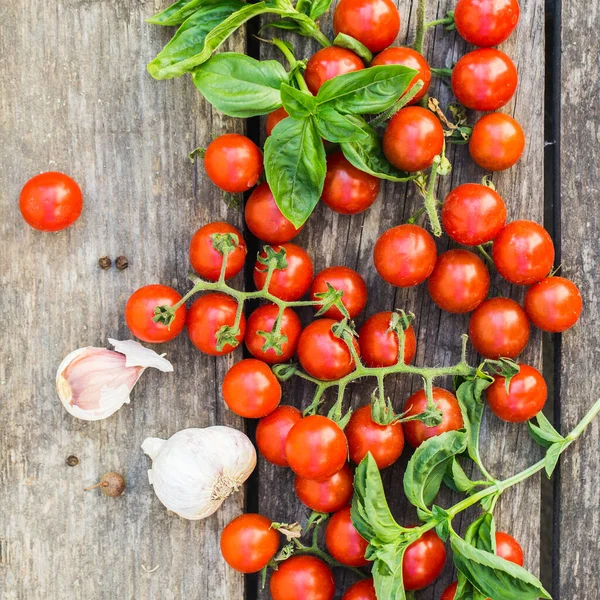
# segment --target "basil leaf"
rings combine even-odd
[[[162,11],[147,19],[146,22],[157,25],[168,26],[180,25],[192,14],[202,6],[202,5],[215,2],[215,0],[188,0],[179,0]]]
[[[361,58],[364,62],[369,63],[373,60],[373,56],[369,49],[356,39],[344,33],[339,33],[335,38],[333,42],[334,45],[351,50]]]
[[[288,79],[288,75],[279,61],[259,61],[242,54],[232,53],[222,53],[214,56],[196,70],[193,74],[194,83],[202,95],[219,111],[229,116],[245,118],[267,114],[281,107],[280,88]]]
[[[546,473],[548,478],[550,479],[556,467],[561,454],[565,445],[565,441],[561,442],[558,442],[551,445],[546,452],[544,463]]]
[[[547,448],[551,446],[554,443],[561,442],[565,439],[551,424],[542,412],[541,412],[536,415],[537,425],[535,425],[530,421],[528,421],[528,428],[531,435],[537,443]]]
[[[264,146],[265,171],[267,180],[276,202],[283,215],[298,228],[307,220],[320,198],[323,188],[326,171],[326,159],[324,147],[313,118],[298,120],[288,117],[277,124]]]
[[[405,600],[406,596],[403,583],[403,573],[402,566],[404,553],[406,549],[406,544],[398,543],[386,545],[377,552],[377,556],[373,564],[372,573],[374,581],[374,585],[377,598],[389,600]]]
[[[295,7],[297,11],[298,11],[308,16],[310,16],[310,12],[312,8],[312,4],[311,0],[298,0]]]
[[[328,11],[332,3],[332,0],[313,0],[311,6],[309,15],[311,19],[316,20]]]
[[[342,115],[332,107],[326,104],[318,107],[316,115],[316,122],[320,135],[327,140],[334,143],[348,142],[357,141],[365,139],[368,135],[365,131],[346,116]]]
[[[474,489],[475,484],[466,474],[456,457],[453,457],[448,466],[448,474],[453,483],[453,487],[457,492],[467,493]]]
[[[285,83],[281,88],[281,100],[286,111],[290,116],[296,119],[301,119],[309,116],[316,110],[316,98],[307,92],[299,90]]]
[[[495,536],[496,530],[494,518],[491,513],[486,512],[474,521],[468,528],[465,534],[465,541],[470,544],[482,550],[496,554],[496,548]]]

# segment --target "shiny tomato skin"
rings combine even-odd
[[[223,529],[220,540],[221,552],[226,562],[235,570],[242,573],[256,573],[266,566],[276,553],[279,547],[280,539],[279,533],[271,527],[272,521],[262,515],[249,513],[235,518]]]
[[[529,288],[525,296],[524,305],[526,313],[533,324],[541,330],[556,333],[562,332],[573,326],[579,319],[583,306],[580,292],[576,285],[571,281],[565,278],[556,276],[551,276],[543,279]]]
[[[324,561],[312,556],[301,555],[293,556],[278,564],[278,569],[273,571],[270,580],[270,592],[273,600],[332,600],[335,594],[335,581],[331,570]]]
[[[225,355],[237,348],[227,343],[222,350],[217,350],[216,334],[222,326],[234,326],[238,303],[231,297],[222,293],[208,293],[198,298],[189,309],[187,320],[188,334],[193,344],[203,353],[215,356]],[[239,333],[234,337],[239,344],[244,338],[246,323],[243,313],[239,325]]]
[[[515,423],[528,421],[541,411],[546,403],[547,395],[547,386],[542,374],[536,369],[526,364],[519,364],[520,372],[510,380],[508,393],[506,389],[506,377],[496,376],[491,386],[487,388],[486,393],[488,405],[493,413],[504,421]]]
[[[316,94],[322,85],[327,81],[339,75],[360,70],[364,68],[364,63],[354,52],[337,46],[329,46],[316,52],[308,61],[304,75],[308,88],[312,94]]]
[[[484,116],[478,120],[473,129],[469,143],[469,149],[471,156],[475,163],[484,169],[495,172],[508,169],[518,162],[523,152],[525,145],[525,137],[522,129],[518,122],[508,115],[501,113],[492,113]]]
[[[361,580],[352,585],[345,593],[341,600],[377,600],[373,579],[371,578]]]
[[[292,427],[286,440],[286,455],[291,469],[299,476],[308,479],[319,481],[326,480],[342,469],[346,462],[348,451],[347,441],[342,429],[332,420],[326,417],[318,415],[312,415],[302,419]]]
[[[509,222],[493,241],[492,256],[495,265],[500,275],[512,283],[522,285],[530,285],[543,279],[552,269],[555,253],[553,241],[547,231],[540,225],[532,221],[524,220]]]
[[[392,0],[341,0],[334,11],[333,22],[334,34],[344,33],[356,39],[374,53],[379,52],[390,45],[398,35],[400,27],[400,13]]]
[[[454,600],[458,585],[458,582],[453,582],[445,589],[440,598],[440,600]]]
[[[381,312],[373,315],[366,320],[359,332],[359,344],[363,363],[369,367],[387,367],[398,363],[399,341],[397,333],[390,330],[393,314],[392,312]],[[416,337],[413,328],[410,324],[404,333],[404,363],[409,364],[413,361],[416,353]]]
[[[464,422],[457,398],[451,393],[443,388],[433,387],[433,398],[437,407],[442,413],[442,421],[438,426],[428,427],[420,421],[410,421],[403,423],[404,434],[407,442],[414,448],[418,448],[425,440],[449,431],[455,431],[463,428]],[[404,411],[407,411],[407,416],[412,416],[425,412],[427,403],[425,391],[421,389],[408,398],[404,406]]]
[[[460,244],[468,246],[476,246],[493,240],[505,226],[506,220],[506,207],[503,199],[496,191],[485,185],[468,183],[457,187],[449,193],[444,202],[441,213],[442,224],[449,237]]]
[[[268,415],[260,419],[257,425],[256,432],[256,440],[259,451],[269,462],[278,466],[287,467],[289,465],[285,451],[285,446],[288,433],[295,424],[302,419],[302,414],[299,410],[292,406],[280,405]]]
[[[513,537],[506,533],[497,531],[495,535],[496,541],[496,554],[502,558],[517,565],[522,566],[524,565],[524,553],[522,547]]]
[[[345,341],[333,334],[332,328],[337,322],[332,319],[325,318],[316,320],[309,324],[302,332],[299,339],[297,351],[299,362],[303,369],[310,375],[320,380],[329,381],[335,380],[349,374],[355,367],[355,362]],[[354,349],[359,353],[358,342],[353,338]]]
[[[367,453],[371,453],[379,469],[385,468],[393,464],[401,456],[404,446],[404,437],[402,424],[398,422],[383,426],[372,420],[370,404],[357,409],[353,412],[349,422],[344,430],[348,441],[350,459],[356,464],[360,463]]]
[[[344,156],[342,152],[334,152],[327,157],[327,170],[321,199],[326,205],[337,213],[349,215],[358,214],[364,211],[374,203],[378,195],[380,184],[379,179],[354,167]]]
[[[266,121],[266,132],[267,136],[270,136],[275,126],[281,121],[289,116],[287,112],[283,106],[268,114]]]
[[[297,497],[302,503],[317,512],[331,513],[339,510],[351,502],[354,490],[353,485],[353,474],[347,463],[339,471],[330,477],[322,481],[317,481],[304,478],[296,475],[294,485]]]
[[[423,534],[420,538],[408,546],[404,555],[402,568],[403,570],[403,580],[405,589],[413,591],[422,589],[430,585],[439,577],[443,570],[446,559],[446,552],[444,544],[433,530],[429,530]]]
[[[352,319],[359,315],[366,305],[368,293],[366,283],[359,273],[345,266],[332,266],[323,270],[316,275],[311,285],[310,292],[311,301],[318,301],[316,294],[327,292],[328,288],[328,284],[337,290],[343,291],[342,302]],[[345,317],[337,307],[331,307],[322,316],[340,320]],[[314,308],[318,311],[318,306]]]
[[[59,172],[46,172],[36,175],[27,181],[20,192],[19,205],[22,216],[27,223],[35,229],[47,232],[53,232],[65,229],[75,223],[83,210],[83,197],[82,192],[77,182],[67,175]]]
[[[414,172],[426,169],[432,165],[435,157],[441,153],[444,145],[444,130],[439,120],[430,110],[417,106],[409,106],[398,111],[389,122],[385,131],[383,139],[383,151],[389,162],[399,169],[409,172]]]
[[[519,0],[458,0],[454,10],[454,20],[458,33],[470,44],[480,47],[490,47],[499,45],[509,37],[517,25],[520,14]]]
[[[365,553],[367,549],[368,543],[358,532],[352,523],[350,506],[346,506],[332,515],[327,524],[325,535],[325,544],[330,554],[339,562],[347,566],[356,567],[366,566],[369,562],[365,558]]]
[[[138,289],[128,299],[125,309],[125,319],[132,334],[139,339],[147,343],[161,343],[169,341],[178,336],[185,326],[187,310],[185,304],[177,309],[173,322],[168,326],[153,321],[155,307],[164,305],[173,307],[182,297],[177,291],[167,286],[156,284],[151,284]]]
[[[514,358],[525,348],[529,340],[530,330],[530,325],[526,314],[522,307],[515,301],[507,298],[492,298],[483,302],[472,314],[469,325],[469,336],[472,344],[476,351],[486,358],[497,359],[501,357]]]
[[[484,301],[487,296],[490,285],[490,276],[487,268],[483,261],[476,255],[468,250],[454,249],[441,254],[438,258],[434,269],[428,280],[428,291],[435,304],[443,310],[452,313],[462,313],[471,312]]]
[[[206,150],[204,158],[204,164],[207,175],[215,185],[226,192],[235,193],[245,192],[256,184],[263,170],[263,156],[257,145],[245,136],[238,134],[225,134],[218,137],[209,144]]]
[[[424,97],[428,90],[430,85],[432,75],[430,67],[424,56],[415,50],[409,47],[391,47],[384,50],[375,57],[371,63],[371,66],[388,65],[401,65],[416,70],[417,74],[410,83],[407,91],[409,91],[411,86],[421,79],[423,86],[410,102],[407,105],[412,105],[416,104]]]
[[[381,277],[390,284],[399,287],[411,287],[425,281],[434,269],[437,257],[437,249],[432,236],[423,228],[417,225],[404,224],[392,228],[383,233],[378,239],[374,248],[374,261],[376,269]]]

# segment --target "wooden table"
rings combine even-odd
[[[0,346],[0,595],[4,600],[147,599],[232,600],[268,597],[254,578],[244,579],[226,567],[217,548],[220,530],[245,505],[278,520],[305,520],[308,511],[294,500],[291,473],[261,462],[250,487],[229,500],[215,516],[202,522],[186,522],[168,513],[154,495],[145,475],[149,462],[139,448],[145,436],[167,437],[182,428],[224,424],[243,428],[243,422],[225,409],[218,389],[223,374],[243,352],[217,359],[198,354],[185,335],[163,348],[175,366],[175,374],[146,373],[136,389],[132,403],[107,421],[89,423],[72,419],[61,406],[54,391],[55,367],[70,350],[87,345],[107,346],[107,337],[129,338],[122,314],[126,298],[139,286],[157,281],[187,290],[188,243],[193,231],[206,222],[224,219],[242,227],[242,210],[228,206],[198,164],[191,166],[186,153],[225,131],[243,131],[247,124],[213,113],[186,78],[157,83],[146,73],[145,65],[171,36],[171,31],[147,25],[143,20],[167,4],[164,0],[20,1],[0,5],[1,296],[4,315]],[[586,307],[579,326],[561,337],[535,335],[523,360],[539,365],[545,347],[545,372],[555,379],[554,418],[559,430],[568,431],[600,393],[600,376],[597,366],[600,243],[598,134],[599,44],[600,9],[592,2],[555,3],[533,0],[523,3],[519,31],[502,47],[517,63],[521,83],[508,111],[522,123],[529,141],[519,166],[492,178],[508,204],[509,217],[541,220],[552,230],[563,271],[581,287]],[[546,550],[553,542],[552,567],[546,551],[542,572],[556,599],[595,600],[600,574],[598,488],[600,484],[600,422],[594,423],[580,444],[565,456],[549,493],[549,510],[541,511],[539,478],[507,493],[496,510],[500,528],[512,533],[525,548],[527,568],[539,572],[541,535]],[[398,306],[417,313],[418,364],[449,364],[456,360],[468,318],[443,314],[432,306],[424,287],[396,291],[378,278],[371,261],[372,246],[380,232],[410,217],[419,201],[412,187],[384,184],[379,201],[365,214],[349,218],[320,207],[297,241],[311,252],[317,269],[341,263],[358,269],[373,290],[365,314]],[[59,234],[42,234],[24,225],[15,203],[21,186],[30,176],[45,170],[67,171],[83,186],[86,206],[77,225]],[[525,426],[509,426],[489,417],[483,427],[486,460],[495,474],[508,475],[537,459],[541,451],[530,441]],[[449,66],[468,49],[462,39],[438,29],[427,34],[427,54],[435,66]],[[465,147],[450,149],[454,171],[439,184],[439,199],[460,182],[478,181],[484,173],[470,161]],[[405,458],[384,475],[394,513],[401,522],[412,523],[416,517],[399,492]],[[117,500],[82,490],[110,469],[126,474],[128,492]],[[412,39],[416,2],[401,0],[401,42]],[[400,378],[391,386],[397,407],[420,382]],[[442,578],[418,598],[436,600],[453,575],[450,560]],[[128,257],[129,269],[101,271],[98,257]],[[454,5],[452,0],[429,2],[428,18],[440,18]],[[306,403],[308,388],[286,386],[286,403]],[[352,388],[354,406],[368,401],[370,383]],[[495,276],[494,291],[521,298],[522,289],[509,289]],[[438,79],[430,91],[445,104],[451,96]],[[295,38],[297,55],[317,50],[313,43]],[[243,52],[246,39],[238,34],[226,47]],[[265,57],[272,51],[252,44],[253,51]],[[77,467],[66,466],[70,454],[80,459]],[[248,284],[250,271],[236,283]],[[445,493],[440,504],[453,500]]]

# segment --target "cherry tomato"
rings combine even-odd
[[[19,200],[20,210],[23,218],[34,229],[47,232],[53,232],[65,229],[77,221],[83,209],[83,196],[80,187],[71,177],[59,172],[46,172],[35,176],[28,180],[21,191]]]
[[[330,554],[338,561],[345,565],[355,567],[367,566],[368,562],[365,558],[365,554],[368,544],[366,540],[362,538],[352,523],[350,506],[346,506],[332,515],[327,524],[325,535],[325,543]]]
[[[179,335],[185,326],[187,309],[184,303],[176,311],[174,320],[169,326],[153,321],[155,314],[155,308],[163,305],[173,307],[182,297],[178,292],[170,287],[158,284],[151,284],[138,289],[131,295],[126,304],[125,311],[125,319],[132,334],[141,340],[148,343],[160,343],[170,341]]]
[[[284,247],[286,254],[287,267],[283,269],[276,269],[273,273],[268,291],[276,297],[286,301],[293,301],[297,300],[306,294],[312,281],[314,272],[312,260],[303,248],[291,243],[287,243],[272,247],[277,251]],[[267,266],[257,261],[254,270],[254,282],[257,289],[262,289],[266,282]],[[268,255],[263,251],[259,255],[265,259]]]
[[[383,151],[389,162],[399,169],[409,172],[421,171],[431,166],[435,157],[441,153],[444,145],[444,131],[438,118],[430,111],[424,108],[416,106],[409,106],[398,111],[389,122],[385,131],[383,139]]]
[[[222,385],[222,393],[227,406],[236,414],[246,418],[261,418],[271,413],[279,404],[282,392],[280,384],[276,377],[266,363],[253,358],[242,360],[233,365],[225,375]]]
[[[532,367],[524,364],[519,364],[520,372],[510,380],[508,393],[506,389],[506,377],[496,376],[494,382],[486,391],[488,404],[493,413],[501,419],[508,422],[523,422],[531,419],[543,409],[547,398],[547,384],[539,371]]]
[[[336,46],[329,46],[318,51],[310,58],[307,64],[304,76],[308,87],[312,94],[316,94],[321,86],[327,81],[339,75],[360,70],[364,68],[364,64],[360,58],[352,51]]]
[[[452,71],[451,84],[453,92],[459,102],[469,109],[481,111],[494,111],[507,104],[514,95],[518,80],[517,70],[513,62],[505,53],[493,48],[485,48],[466,53],[456,64]]]
[[[374,261],[376,269],[381,277],[390,284],[399,287],[410,287],[421,283],[427,279],[434,269],[437,256],[437,249],[432,236],[422,227],[410,224],[404,224],[392,228],[383,233],[378,239],[374,248]]]
[[[398,35],[400,27],[400,14],[395,4],[390,0],[341,0],[334,11],[333,22],[334,34],[344,33],[356,39],[374,53],[379,52],[390,45]]]
[[[582,310],[582,299],[579,290],[575,284],[569,280],[562,277],[552,276],[543,279],[529,288],[525,296],[524,304],[527,315],[534,325],[542,330],[555,333],[564,331],[570,328],[578,321]]]
[[[471,251],[459,249],[454,249],[441,254],[438,258],[434,269],[428,280],[428,290],[432,299],[441,309],[451,313],[464,313],[472,311],[484,301],[487,296],[490,285],[490,278],[488,270],[482,260]]]
[[[472,158],[477,165],[489,171],[500,171],[510,168],[521,158],[525,145],[525,139],[523,131],[518,122],[508,115],[501,113],[492,113],[482,117],[474,126],[469,143],[469,150]]]
[[[292,557],[278,564],[278,569],[272,572],[270,583],[270,592],[273,600],[332,600],[335,594],[335,581],[331,570],[324,561],[312,556],[301,555]]]
[[[514,30],[518,22],[520,14],[519,0],[458,0],[454,10],[454,20],[458,33],[470,44],[481,47],[490,47],[499,45],[507,39]]]
[[[223,326],[234,326],[238,303],[231,297],[222,293],[208,293],[197,299],[190,308],[187,319],[188,334],[192,342],[201,352],[215,356],[220,356],[232,352],[243,339],[245,334],[246,322],[243,313],[239,325],[239,333],[234,337],[237,342],[235,346],[227,342],[221,350],[217,349],[217,334]]]
[[[326,417],[318,415],[312,415],[304,418],[294,425],[288,434],[285,451],[291,469],[301,477],[318,481],[326,480],[339,471],[345,465],[348,452],[347,440],[341,428],[332,420]]]
[[[266,132],[267,136],[270,136],[275,126],[281,121],[289,116],[289,115],[283,106],[268,114],[266,121]]]
[[[438,426],[428,427],[420,421],[410,421],[403,423],[404,434],[409,444],[414,448],[419,447],[425,440],[449,431],[455,431],[463,428],[464,424],[462,415],[457,398],[447,390],[437,387],[433,387],[433,400],[437,407],[442,413],[442,421]],[[425,391],[421,389],[408,398],[404,406],[404,411],[407,412],[406,416],[414,416],[426,411],[427,401]]]
[[[540,225],[534,222],[525,220],[509,222],[493,241],[492,257],[498,272],[506,279],[514,284],[527,285],[538,282],[548,274],[552,268],[555,254],[553,241],[547,231]]]
[[[327,157],[327,170],[321,199],[331,209],[341,214],[351,215],[360,213],[370,207],[376,199],[378,194],[380,183],[379,179],[354,167],[344,156],[342,152],[335,152]]]
[[[336,380],[349,374],[355,367],[355,362],[345,341],[333,334],[332,327],[338,323],[334,319],[317,319],[309,324],[302,332],[299,339],[297,351],[300,364],[308,374],[318,379],[328,381]],[[360,352],[358,344],[354,338],[353,342],[356,352]]]
[[[454,189],[445,199],[441,213],[443,227],[450,238],[460,244],[468,246],[476,246],[493,240],[503,228],[506,221],[506,207],[504,201],[498,193],[489,187],[481,184],[463,184]]]
[[[518,303],[508,298],[494,298],[485,301],[473,312],[469,325],[469,336],[476,351],[486,358],[497,359],[501,357],[514,358],[525,348],[529,340],[530,326],[526,313]]]
[[[323,293],[328,291],[328,284],[337,290],[342,291],[343,295],[341,299],[344,306],[349,314],[350,318],[354,318],[360,314],[366,305],[367,299],[367,287],[363,278],[355,270],[342,266],[333,266],[325,269],[316,275],[311,285],[310,292],[310,296],[313,301],[318,301],[316,294]],[[345,317],[337,307],[333,306],[326,311],[323,316],[339,320]]]
[[[284,467],[289,466],[285,451],[285,446],[288,434],[290,430],[296,423],[302,419],[302,414],[299,410],[292,406],[281,405],[277,407],[268,415],[259,420],[256,430],[256,440],[259,451],[268,461],[276,465]]]
[[[263,170],[263,156],[257,145],[245,136],[237,134],[224,134],[213,140],[207,147],[204,158],[204,164],[207,175],[215,185],[226,192],[235,193],[247,191],[256,184]]]
[[[439,577],[443,570],[446,559],[446,551],[443,543],[433,530],[429,530],[423,534],[420,538],[408,546],[405,552],[402,565],[404,586],[406,590],[420,590],[430,585]]]
[[[342,600],[377,600],[373,580],[374,579],[370,578],[368,579],[364,579],[352,585],[346,592],[342,598]]]
[[[386,65],[401,65],[416,70],[417,74],[410,83],[408,89],[419,80],[423,82],[423,86],[408,104],[411,105],[418,103],[425,95],[428,91],[432,75],[429,65],[423,55],[411,48],[407,47],[390,47],[385,50],[376,56],[371,63],[371,66]]]
[[[393,464],[401,455],[404,447],[404,436],[401,423],[397,422],[383,426],[372,420],[370,404],[361,407],[354,411],[345,429],[345,433],[348,441],[350,458],[354,463],[359,464],[369,451],[372,455],[379,469],[385,468]]]
[[[227,255],[227,264],[225,274],[225,280],[233,277],[239,273],[243,267],[247,253],[247,247],[241,233],[234,227],[225,222],[214,222],[201,227],[193,236],[190,245],[190,261],[193,268],[199,276],[210,281],[218,281],[223,263],[223,254],[214,246],[219,244],[219,238],[229,235],[233,239],[237,238],[237,244],[234,250]]]
[[[507,561],[514,563],[522,567],[524,563],[524,553],[522,548],[518,542],[510,535],[504,532],[496,532],[495,536],[496,540],[496,554]]]
[[[231,521],[222,531],[220,542],[221,552],[226,562],[234,569],[242,573],[256,573],[266,566],[276,553],[279,547],[280,537],[278,532],[271,527],[272,521],[262,515],[249,513],[239,516]]]
[[[399,344],[398,334],[392,329],[391,331],[393,312],[381,312],[373,315],[364,323],[359,333],[359,343],[362,360],[367,367],[385,367],[394,365],[398,362]],[[404,364],[410,364],[416,355],[416,338],[413,327],[410,325],[404,332]]]
[[[315,511],[319,512],[330,513],[335,512],[351,502],[354,490],[353,485],[353,475],[349,466],[346,463],[339,471],[330,477],[322,481],[316,481],[304,478],[296,475],[294,484],[297,497],[305,505]]]
[[[281,335],[286,338],[281,344],[281,354],[277,354],[274,348],[263,350],[266,340],[259,332],[273,332],[280,308],[273,304],[268,304],[259,307],[250,314],[247,323],[245,341],[248,351],[255,357],[269,364],[275,364],[288,361],[295,353],[302,328],[300,319],[292,308],[285,307],[281,321]]]

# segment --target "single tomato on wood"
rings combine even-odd
[[[322,294],[327,292],[330,286],[339,291],[343,292],[341,299],[342,304],[346,309],[351,319],[353,319],[361,313],[365,306],[367,301],[367,287],[365,281],[359,273],[345,266],[333,266],[325,269],[316,275],[311,285],[310,292],[311,300],[316,301],[318,300],[317,294]],[[337,307],[332,306],[322,316],[340,320],[345,317]],[[314,310],[319,310],[316,306]]]
[[[285,467],[289,465],[285,451],[286,440],[290,430],[296,423],[302,419],[302,413],[296,408],[292,406],[280,405],[269,414],[259,420],[256,430],[256,440],[259,451],[268,461],[278,466]]]
[[[518,122],[508,115],[501,113],[494,113],[483,116],[476,124],[473,129],[469,143],[469,150],[472,158],[477,165],[489,171],[499,171],[507,169],[517,163],[523,152],[525,145],[525,137],[522,129]]]
[[[556,333],[562,332],[573,326],[579,319],[583,306],[580,292],[576,285],[565,277],[551,276],[543,279],[530,287],[525,296],[524,304],[525,310],[532,323],[541,330]]]
[[[524,553],[522,548],[515,538],[504,532],[497,531],[495,535],[496,545],[496,554],[502,558],[517,565],[522,566],[524,565]]]
[[[364,65],[363,61],[352,51],[336,46],[330,46],[317,51],[308,61],[304,75],[307,85],[311,93],[316,95],[321,86],[327,81],[339,75],[363,69]]]
[[[335,594],[335,582],[332,571],[324,561],[312,556],[301,555],[291,557],[279,563],[277,570],[272,571],[269,588],[273,600],[332,600]]]
[[[310,480],[296,475],[294,485],[296,494],[299,500],[314,511],[328,513],[336,512],[351,502],[354,491],[353,484],[353,474],[348,464],[344,464],[344,466],[336,473],[330,477],[321,481]]]
[[[387,367],[397,364],[399,356],[399,335],[393,328],[394,312],[381,312],[373,315],[366,320],[359,332],[359,344],[363,363],[368,367]],[[413,361],[416,353],[416,336],[413,328],[410,324],[404,332],[404,363],[409,364]]]
[[[365,553],[369,543],[361,536],[352,523],[350,506],[346,506],[332,515],[327,524],[325,532],[325,543],[328,550],[334,559],[347,566],[356,567],[366,566],[370,562],[365,559]]]
[[[446,559],[446,552],[444,544],[433,530],[429,530],[423,534],[420,538],[408,546],[405,552],[402,565],[403,577],[404,589],[412,591],[420,590],[432,584],[442,574]]]
[[[520,16],[520,8],[518,0],[458,0],[454,10],[454,20],[458,33],[470,44],[481,47],[490,47],[499,45],[509,37],[516,27]]]

